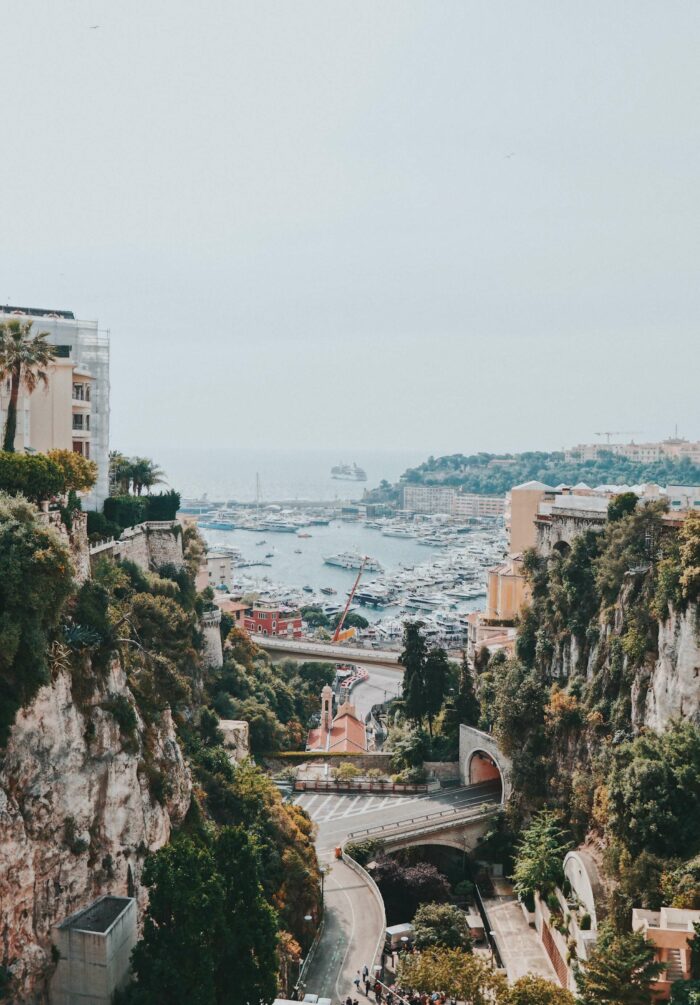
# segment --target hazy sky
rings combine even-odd
[[[698,405],[700,290],[700,4],[695,0],[509,0],[246,0],[2,0],[2,107],[0,302],[72,309],[112,330],[112,444],[131,451],[166,445],[409,447],[431,452],[477,449],[556,448],[604,429],[639,430],[648,437],[666,434],[676,422],[685,435],[700,438]]]

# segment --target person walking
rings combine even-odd
[[[354,978],[353,977],[353,982],[355,986],[357,991],[359,992],[361,979],[361,975],[358,969]]]
[[[370,996],[369,995],[370,985],[369,977],[365,975],[364,981],[365,993],[366,997]]]
[[[369,969],[367,964],[365,963],[362,969],[362,975],[363,979],[367,979],[369,974]]]

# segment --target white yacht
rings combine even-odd
[[[383,567],[376,559],[369,557],[365,559],[358,554],[350,552],[343,552],[333,555],[324,557],[324,563],[330,565],[352,570],[358,570],[362,567],[364,562],[364,570],[368,572],[384,572]]]

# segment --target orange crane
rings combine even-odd
[[[357,576],[340,619],[334,633],[331,642],[332,644],[337,642],[342,631],[343,626],[362,574],[365,565],[369,557],[364,556],[361,563]]]

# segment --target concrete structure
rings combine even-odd
[[[300,612],[277,605],[267,605],[259,604],[246,609],[244,617],[244,627],[251,636],[280,637],[291,639],[302,639],[302,620]]]
[[[247,721],[241,720],[219,720],[219,728],[224,735],[223,745],[229,752],[232,760],[241,761],[250,756],[249,725]]]
[[[438,514],[436,513],[451,514],[457,491],[454,487],[421,485],[404,485],[403,490],[403,499],[402,504],[404,509],[412,513]]]
[[[501,785],[501,802],[505,803],[510,797],[512,790],[512,765],[509,759],[500,749],[494,737],[473,727],[460,724],[459,749],[460,777],[462,785],[471,785],[499,781]]]
[[[632,930],[643,934],[646,940],[654,944],[656,961],[666,964],[666,969],[652,985],[655,1000],[667,1000],[670,996],[671,986],[675,980],[689,980],[691,976],[691,956],[688,941],[694,934],[693,924],[700,922],[700,911],[677,909],[663,907],[657,912],[633,908],[632,915]]]
[[[506,521],[509,528],[509,555],[519,555],[536,545],[536,532],[534,522],[536,518],[540,504],[546,496],[553,495],[554,489],[538,481],[531,481],[514,487],[509,494],[508,508]]]
[[[59,954],[59,960],[51,983],[50,998],[51,1005],[111,1005],[114,993],[125,986],[128,980],[130,955],[137,939],[137,916],[136,901],[132,898],[106,895],[97,899],[93,904],[71,916],[53,930],[52,939]]]
[[[34,333],[48,332],[48,342],[58,348],[57,372],[60,385],[55,391],[63,401],[66,397],[66,389],[74,383],[81,384],[90,379],[89,410],[85,399],[78,394],[71,402],[70,412],[72,428],[71,448],[85,454],[87,444],[90,458],[98,465],[98,479],[93,491],[83,500],[84,508],[99,508],[109,493],[109,333],[98,328],[98,322],[77,320],[72,312],[8,306],[0,307],[0,322],[12,318],[23,321],[32,320]],[[28,427],[29,446],[34,446],[31,433],[32,413],[37,409],[36,418],[44,441],[53,422],[63,430],[65,418],[58,419],[58,414],[64,415],[65,409],[54,405],[39,395],[28,407],[28,415],[19,417]]]
[[[700,486],[669,485],[665,488],[670,512],[677,512],[693,510],[700,510]]]
[[[502,517],[505,512],[506,501],[504,496],[482,495],[458,492],[454,497],[451,513],[454,520],[464,520],[476,517],[488,517],[495,518]]]
[[[488,577],[487,607],[485,616],[488,621],[511,622],[518,618],[523,608],[529,603],[530,595],[529,586],[525,577],[521,560],[517,558],[509,558],[506,562],[489,570]]]
[[[361,753],[367,751],[367,739],[365,725],[356,715],[355,706],[348,701],[343,702],[334,717],[333,712],[333,689],[327,684],[321,693],[321,715],[319,728],[309,730],[306,750],[336,752],[354,752]]]

